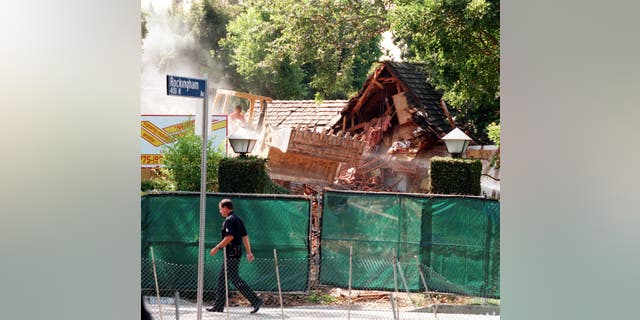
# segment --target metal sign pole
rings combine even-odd
[[[168,75],[166,77],[167,95],[188,97],[199,98],[203,98],[202,129],[202,147],[200,201],[199,242],[198,246],[197,287],[197,320],[202,320],[203,283],[204,261],[205,219],[206,199],[207,165],[207,145],[208,139],[207,135],[210,122],[208,115],[208,95],[206,75],[204,79],[197,79],[178,76]]]
[[[208,112],[208,96],[207,83],[205,79],[202,120],[202,148],[201,171],[200,201],[199,240],[198,244],[199,250],[198,249],[197,291],[197,320],[202,320],[203,289],[204,265],[205,216],[206,203],[207,169],[207,134],[209,125]]]

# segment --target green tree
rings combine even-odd
[[[270,96],[277,99],[349,99],[361,86],[372,66],[382,54],[379,45],[382,32],[391,30],[403,51],[403,57],[410,61],[427,63],[432,85],[444,92],[444,98],[460,126],[471,134],[480,143],[489,143],[485,129],[488,124],[499,120],[500,87],[499,82],[499,0],[374,0],[368,1],[346,0],[254,0],[240,1],[198,0],[185,13],[180,7],[170,10],[168,23],[177,36],[177,43],[183,43],[180,38],[196,40],[194,45],[177,47],[159,58],[159,70],[169,69],[183,61],[197,62],[200,66],[199,72],[214,75],[216,83],[224,81],[235,89]],[[150,13],[143,18],[145,24],[157,17]]]
[[[254,85],[261,84],[263,90],[277,98],[308,98],[313,95],[327,99],[346,98],[361,86],[372,63],[376,61],[381,54],[379,44],[381,32],[389,28],[386,19],[386,1],[357,1],[353,0],[333,1],[291,0],[255,0],[243,2],[241,13],[229,23],[227,37],[220,43],[228,50],[233,64],[245,79],[251,79]],[[281,92],[283,87],[290,91]]]
[[[495,145],[499,146],[500,144],[500,124],[498,123],[493,122],[487,126],[487,134],[489,138]]]
[[[424,62],[430,66],[430,75],[436,87],[444,92],[444,99],[448,102],[462,127],[470,132],[481,142],[488,142],[485,129],[488,124],[499,119],[500,82],[499,78],[500,64],[499,53],[500,29],[500,0],[397,0],[395,9],[390,13],[391,28],[396,38],[406,49],[404,56],[410,60]]]
[[[289,57],[285,56],[278,58],[274,57],[276,53],[267,46],[276,40],[279,32],[275,25],[270,20],[270,15],[262,9],[254,7],[249,7],[228,24],[228,34],[221,42],[222,46],[226,49],[229,54],[231,63],[244,80],[239,86],[241,90],[255,92],[280,99],[294,99],[308,96],[308,87],[304,85],[305,74],[299,63],[292,62]]]
[[[498,146],[498,150],[497,151],[494,155],[491,160],[491,165],[494,166],[499,169],[500,167],[500,148],[499,150],[500,144],[500,123],[497,123],[493,122],[487,126],[487,134],[489,138],[494,144]]]
[[[176,189],[180,191],[200,191],[201,178],[202,138],[196,134],[193,126],[187,128],[182,136],[175,136],[176,141],[171,144],[166,145],[162,148],[163,160],[163,164],[175,181]],[[219,163],[223,156],[223,152],[220,147],[213,148],[210,140],[207,144],[207,192],[218,191],[218,169]]]

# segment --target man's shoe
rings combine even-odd
[[[260,301],[253,306],[254,307],[253,310],[249,313],[253,314],[257,312],[258,312],[258,311],[263,303],[263,300]]]
[[[206,308],[207,311],[212,312],[223,312],[223,310],[217,309],[214,308],[216,307],[212,307],[210,308]]]

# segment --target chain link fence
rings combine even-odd
[[[496,301],[475,297],[445,294],[429,290],[411,290],[407,282],[406,275],[412,273],[420,274],[424,285],[428,277],[437,277],[437,273],[425,274],[421,270],[430,270],[427,266],[414,262],[401,263],[392,257],[362,257],[358,259],[324,258],[323,264],[329,273],[344,274],[353,279],[354,264],[371,274],[391,274],[387,281],[393,290],[379,290],[380,280],[375,277],[359,283],[356,290],[353,286],[342,287],[316,284],[311,284],[308,290],[300,291],[282,289],[296,287],[309,279],[309,266],[312,262],[305,259],[276,259],[277,250],[273,258],[260,258],[248,263],[243,257],[241,264],[252,265],[252,271],[240,272],[240,276],[249,283],[264,302],[257,314],[249,314],[253,307],[234,287],[231,281],[227,283],[229,295],[228,304],[223,313],[209,312],[204,309],[213,305],[215,283],[223,261],[208,262],[205,267],[202,319],[246,319],[259,318],[284,319],[499,319],[499,308]],[[142,290],[147,308],[155,319],[197,319],[196,293],[194,289],[196,285],[194,276],[198,265],[181,265],[153,259],[143,259]],[[191,281],[189,289],[179,285]],[[171,276],[158,276],[164,272]]]
[[[494,254],[500,239],[481,232],[465,232],[479,211],[484,218],[478,219],[485,231],[499,229],[499,223],[487,223],[487,218],[495,219],[495,209],[463,200],[461,205],[450,201],[376,196],[333,193],[321,212],[320,223],[311,224],[311,201],[308,197],[288,196],[208,195],[206,252],[219,241],[218,230],[222,220],[217,212],[217,202],[223,198],[230,197],[248,229],[255,258],[252,264],[242,257],[239,274],[265,302],[257,313],[251,315],[252,305],[228,282],[229,304],[222,313],[205,311],[213,304],[217,279],[224,262],[222,253],[212,257],[206,254],[204,265],[203,302],[200,319],[394,319],[499,319],[498,259]],[[142,201],[143,248],[141,264],[141,289],[145,305],[155,319],[198,319],[197,300],[197,234],[198,194],[172,194],[148,195]],[[394,221],[397,225],[372,220],[372,217]]]
[[[365,285],[391,291],[397,286],[388,279],[395,278],[391,268],[386,268],[383,262],[387,257],[396,257],[400,266],[420,263],[421,269],[411,268],[403,275],[409,291],[424,290],[428,288],[446,293],[494,298],[499,298],[499,205],[497,201],[480,198],[413,195],[405,194],[326,191],[323,196],[322,226],[320,251],[321,261],[320,281],[324,283],[346,287],[347,274],[344,270],[326,271],[329,267],[323,265],[330,259],[346,260],[351,254],[349,248],[353,248],[353,255],[356,260],[368,262],[375,257],[381,261],[375,263],[376,269],[369,265],[356,263],[353,282],[355,286]],[[426,279],[426,285],[421,280],[421,273]],[[397,268],[396,272],[402,272],[403,268]]]

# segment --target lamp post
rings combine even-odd
[[[232,148],[234,152],[238,154],[242,157],[245,157],[247,153],[251,153],[256,143],[257,139],[247,134],[239,133],[232,133],[228,138]]]
[[[453,158],[459,158],[466,150],[472,140],[469,136],[468,136],[461,130],[457,128],[452,129],[448,134],[441,138],[445,143],[448,151]]]

